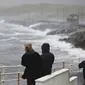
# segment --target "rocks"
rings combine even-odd
[[[68,33],[69,37],[68,38],[60,39],[60,41],[65,41],[71,43],[76,47],[81,47],[79,48],[85,49],[85,25],[82,25],[78,23],[79,21],[79,16],[75,14],[73,14],[69,15],[69,17],[67,19],[67,24],[63,23],[65,24],[61,24],[61,28],[62,28],[60,32],[61,33],[63,33],[67,35]]]
[[[76,47],[80,47],[84,49],[85,47],[85,29],[82,29],[78,30],[70,35],[68,39],[63,39],[66,41],[71,43]]]
[[[54,34],[68,34],[71,33],[77,30],[80,27],[77,25],[76,24],[68,23],[68,22],[64,22],[59,24],[59,25],[57,25],[56,27],[52,27],[52,28],[57,28],[49,32],[49,33],[47,33],[47,35],[54,35]],[[51,26],[50,27],[51,27]]]

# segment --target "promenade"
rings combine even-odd
[[[15,83],[19,83],[16,85],[21,85],[26,84],[26,80],[21,79],[21,76],[24,69],[22,66],[18,65],[16,66],[1,66],[0,68],[1,76],[0,80],[1,84],[0,85],[5,85],[6,81],[9,85],[13,84],[11,85],[15,85]],[[53,72],[55,72],[64,68],[67,69],[69,69],[70,72],[68,73],[70,74],[69,77],[75,76],[79,77],[77,79],[78,85],[82,85],[83,84],[83,80],[82,69],[79,70],[78,65],[81,61],[85,60],[84,58],[77,58],[79,59],[70,60],[62,62],[57,62],[53,64]],[[9,76],[10,74],[11,76],[12,77]]]

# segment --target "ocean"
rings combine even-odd
[[[82,57],[84,57],[85,53],[85,51],[80,48],[77,48],[73,47],[73,45],[69,43],[67,43],[64,41],[59,41],[59,39],[64,38],[69,36],[62,34],[56,34],[56,33],[53,35],[48,35],[46,34],[55,29],[55,28],[53,28],[49,27],[50,23],[43,22],[39,22],[32,24],[31,24],[27,27],[26,27],[22,25],[15,24],[7,22],[4,21],[6,20],[1,20],[0,23],[0,57],[1,55],[0,59],[0,63],[3,64],[9,64],[7,65],[12,64],[10,65],[20,64],[20,62],[21,58],[24,53],[24,43],[32,43],[34,50],[40,53],[41,55],[41,45],[46,42],[47,43],[49,43],[51,48],[51,52],[53,52],[55,56],[55,59],[59,61],[60,59],[60,61],[65,60],[77,58]],[[57,27],[58,24],[56,24],[56,28]]]
[[[60,41],[59,39],[67,38],[69,36],[66,34],[61,34],[63,33],[57,34],[56,32],[52,34],[48,34],[51,32],[56,30],[60,30],[62,29],[62,25],[61,28],[57,28],[61,25],[61,22],[65,22],[64,28],[65,28],[65,24],[67,28],[66,19],[67,16],[65,10],[63,15],[63,13],[61,10],[59,13],[51,11],[51,12],[42,11],[30,12],[25,11],[25,8],[22,13],[21,9],[22,10],[23,9],[19,7],[18,10],[15,6],[15,8],[8,9],[0,12],[3,12],[1,13],[0,14],[0,65],[17,65],[21,64],[21,58],[24,53],[25,53],[24,48],[24,43],[32,43],[33,47],[34,50],[41,54],[41,45],[44,43],[49,43],[50,45],[51,50],[50,50],[55,56],[55,62],[59,62],[76,59],[79,58],[85,57],[85,50],[84,50],[80,48],[76,48],[70,43],[68,43],[64,41]],[[84,19],[83,17],[83,21],[81,17],[81,19],[84,23]],[[15,10],[13,13],[13,9]],[[16,11],[17,10],[19,11]],[[78,13],[78,10],[77,11]]]

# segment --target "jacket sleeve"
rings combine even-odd
[[[52,53],[53,56],[52,61],[52,65],[54,62],[54,55]]]
[[[26,54],[25,53],[22,57],[21,61],[21,65],[26,66],[27,66],[26,59],[25,58]]]
[[[36,57],[37,60],[36,61],[38,69],[39,70],[41,70],[42,66],[42,61],[41,56],[37,53],[36,52],[37,59]]]

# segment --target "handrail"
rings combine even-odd
[[[81,59],[85,59],[84,57],[80,57],[82,58],[78,58],[73,60],[74,59],[66,60],[62,61],[54,62],[54,64],[57,63],[67,62],[72,61],[78,60],[80,62]]]
[[[70,74],[74,73],[72,72],[77,72],[75,73],[80,72],[83,70],[78,68],[78,64],[82,61],[85,60],[85,58],[83,57],[81,58],[73,59],[61,61],[59,62],[54,62],[52,70],[52,72],[56,72],[54,71],[64,68],[68,68],[70,70]]]
[[[1,77],[1,82],[0,80],[1,84],[2,85],[4,85],[4,82],[7,81],[13,81],[18,80],[18,85],[20,85],[20,78],[21,80],[20,75],[22,72],[20,72],[20,69],[21,65],[18,65],[14,66],[16,65],[12,66],[8,66],[2,65],[4,66],[0,66],[1,70],[2,68]],[[10,79],[6,80],[5,79],[5,75],[14,75],[17,74],[18,75],[18,79],[12,79],[8,80]],[[18,72],[14,72],[6,73],[5,70],[7,68],[18,68]]]
[[[1,85],[4,85],[4,82],[7,82],[7,81],[18,81],[18,84],[17,85],[20,85],[20,80],[21,80],[21,77],[20,76],[23,72],[20,71],[20,69],[22,67],[21,65],[12,65],[12,66],[6,66],[6,65],[2,65],[2,66],[0,66],[0,69],[2,69],[2,72],[1,72],[1,81],[0,82],[1,82]],[[68,65],[69,62],[72,62],[72,63],[70,63],[70,67],[68,66],[67,68],[69,68],[71,73],[72,72],[72,67],[78,65],[81,62],[81,59],[84,60],[85,58],[78,58],[73,60],[62,61],[62,62],[54,62],[54,64],[53,65],[61,64],[61,69],[66,67],[66,63]],[[5,80],[5,75],[14,75],[17,74],[18,77],[17,79],[11,79],[10,80],[8,79],[8,80]],[[8,72],[7,74],[5,71],[6,68],[17,68],[17,72]],[[56,71],[56,67],[54,69],[51,70]],[[73,62],[77,60],[77,62]],[[58,71],[59,69],[57,69]],[[73,71],[76,72],[76,71]],[[75,64],[74,63],[75,63]],[[59,68],[59,67],[58,67]]]
[[[3,75],[14,75],[20,73],[18,72],[11,72],[9,73],[1,73],[1,77]],[[19,72],[22,74],[24,72]]]
[[[19,65],[13,65],[9,66],[4,65],[0,66],[0,68],[6,68],[4,67],[9,68],[15,68],[18,67],[16,68],[21,67],[23,66]]]

